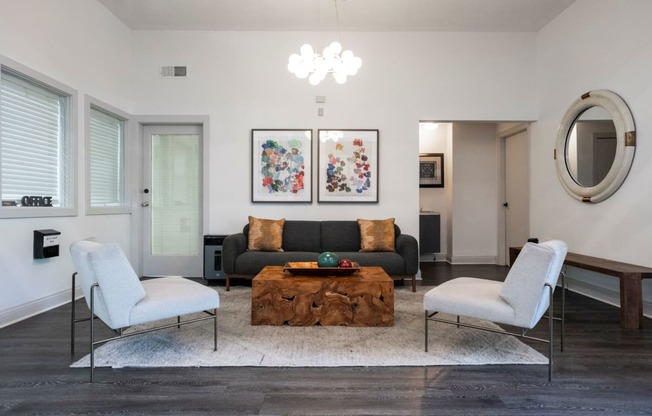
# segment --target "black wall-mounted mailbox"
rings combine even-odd
[[[40,259],[60,256],[59,255],[59,236],[61,232],[51,229],[45,229],[43,230],[34,230],[33,255],[34,259]]]

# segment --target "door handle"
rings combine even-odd
[[[505,202],[503,205],[504,207],[508,207],[509,206],[508,202]]]
[[[149,202],[144,202],[140,205],[143,207],[149,207],[150,203],[149,205]]]

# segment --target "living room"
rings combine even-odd
[[[0,54],[3,66],[16,64],[76,90],[75,131],[76,192],[74,212],[65,216],[14,218],[0,211],[3,287],[0,296],[0,326],[6,326],[69,302],[72,265],[67,249],[72,242],[89,237],[120,243],[139,272],[143,250],[140,213],[143,197],[138,175],[141,153],[134,152],[128,190],[131,206],[126,214],[88,215],[86,211],[85,108],[87,95],[131,115],[132,121],[205,120],[204,189],[204,233],[227,234],[241,231],[248,214],[263,218],[315,219],[395,218],[404,233],[418,236],[420,201],[418,183],[419,121],[530,122],[529,235],[545,239],[557,238],[566,241],[573,252],[652,267],[649,210],[652,199],[648,178],[652,176],[652,150],[645,140],[652,128],[652,90],[648,87],[652,64],[651,28],[648,21],[652,6],[647,0],[576,0],[537,31],[341,31],[340,41],[364,59],[363,68],[342,86],[328,80],[315,87],[287,72],[287,58],[305,42],[324,46],[333,40],[334,31],[178,30],[132,30],[97,0],[31,0],[4,2],[0,22]],[[360,129],[379,129],[380,158],[379,202],[375,204],[322,204],[314,196],[311,204],[252,204],[249,174],[251,155],[250,135],[253,128]],[[621,95],[633,113],[638,137],[635,160],[625,182],[610,199],[594,204],[581,203],[567,195],[556,174],[553,153],[558,127],[569,105],[584,92],[603,88]],[[573,268],[574,290],[615,304],[618,300],[618,280]],[[61,256],[47,260],[32,259],[33,229],[59,229]],[[159,68],[165,65],[186,65],[188,77],[174,80],[159,76]],[[649,317],[652,312],[652,286],[643,282],[644,313]],[[136,127],[127,138],[134,147],[140,140]],[[498,256],[497,252],[470,252],[465,256]],[[324,104],[315,103],[316,95],[327,98]],[[483,200],[472,202],[482,208]]]
[[[611,15],[624,19],[646,4],[605,2],[581,12],[584,2],[576,2],[539,32],[500,33],[452,32],[374,33],[353,32],[344,34],[351,48],[365,53],[365,74],[343,85],[323,81],[317,88],[292,76],[284,65],[267,64],[287,61],[287,55],[307,39],[317,44],[329,42],[330,33],[292,32],[131,31],[100,3],[85,2],[78,7],[69,2],[35,2],[39,7],[10,3],[2,27],[2,55],[77,90],[81,107],[85,93],[132,115],[206,115],[210,121],[209,150],[205,156],[206,234],[227,234],[240,231],[246,219],[243,213],[269,218],[334,219],[362,216],[361,210],[349,214],[350,207],[330,204],[292,205],[251,204],[247,169],[249,165],[251,128],[372,128],[380,130],[380,203],[362,206],[367,218],[395,217],[406,234],[418,235],[419,189],[417,175],[419,120],[464,121],[532,121],[530,151],[530,235],[544,239],[554,237],[566,240],[574,252],[648,266],[645,254],[652,244],[646,236],[645,187],[645,147],[639,149],[630,175],[614,197],[598,205],[577,204],[560,186],[551,154],[561,118],[572,101],[587,90],[605,88],[620,93],[632,110],[638,131],[645,133],[645,96],[637,81],[645,80],[647,51],[634,20],[608,36],[602,25],[595,24],[586,16]],[[6,324],[66,301],[71,263],[65,256],[50,262],[30,261],[33,229],[59,229],[62,247],[87,236],[120,243],[138,265],[142,238],[137,231],[139,210],[131,207],[129,215],[85,215],[81,204],[75,217],[3,219],[3,262],[11,278],[6,284],[0,322]],[[585,291],[612,301],[617,298],[618,281],[602,276],[586,277],[582,270],[575,272]],[[78,114],[78,197],[84,201],[83,111]],[[636,64],[623,65],[613,60],[603,60],[597,69],[589,65],[605,48],[630,55]],[[159,66],[187,65],[189,76],[184,79],[164,79],[158,73]],[[142,201],[141,187],[131,182],[128,195],[136,208]],[[317,116],[316,95],[325,96],[324,117]],[[652,288],[644,286],[645,311],[649,314]],[[570,19],[586,22],[579,33]],[[465,253],[480,257],[496,253]],[[599,282],[595,289],[585,282]]]

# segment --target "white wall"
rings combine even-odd
[[[652,200],[652,188],[649,181],[652,176],[652,90],[649,83],[652,70],[652,26],[648,23],[652,12],[652,2],[645,0],[578,0],[538,34],[538,66],[539,117],[532,127],[531,159],[532,163],[531,213],[532,235],[549,238],[561,238],[568,242],[570,251],[578,253],[652,267],[652,223],[650,219]],[[570,104],[583,93],[596,89],[609,89],[620,95],[631,109],[637,128],[637,147],[632,169],[622,187],[609,199],[597,204],[585,204],[572,199],[563,189],[557,178],[552,153],[559,123]],[[569,270],[571,277],[579,278],[582,291],[617,301],[618,280],[576,270]],[[652,287],[648,281],[644,281],[644,294],[647,314],[651,313]],[[605,288],[611,292],[602,293]]]
[[[495,120],[533,118],[534,110],[531,88],[534,80],[534,34],[402,33],[343,33],[340,42],[364,60],[362,70],[344,85],[337,85],[329,78],[315,88],[286,70],[287,57],[307,41],[321,48],[333,39],[331,34],[315,33],[201,32],[168,32],[136,31],[134,35],[134,60],[136,71],[134,91],[136,112],[142,114],[208,114],[211,120],[210,233],[229,233],[241,230],[248,214],[265,217],[325,219],[383,218],[393,216],[404,232],[418,236],[419,190],[418,185],[419,119]],[[250,132],[252,128],[376,128],[380,130],[380,204],[352,205],[317,204],[303,205],[250,204]],[[189,78],[176,80],[160,79],[156,67],[163,65],[188,65]],[[317,116],[316,95],[326,95],[323,118]]]
[[[453,123],[452,146],[453,150],[452,165],[454,185],[452,196],[452,210],[448,218],[452,223],[451,233],[448,237],[452,243],[452,250],[448,252],[450,262],[455,264],[468,263],[496,263],[498,250],[498,183],[499,177],[498,162],[498,140],[496,136],[496,123]]]
[[[78,106],[79,116],[75,129],[78,133],[79,174],[78,201],[84,201],[83,136],[83,94],[90,94],[101,100],[126,111],[130,110],[131,34],[116,18],[97,2],[85,0],[22,0],[3,2],[0,17],[0,54],[77,90],[79,98]],[[130,251],[129,239],[130,219],[128,215],[112,216],[84,216],[84,208],[81,204],[78,217],[19,219],[0,219],[0,327],[14,321],[55,306],[70,299],[70,278],[73,268],[68,253],[69,243],[92,235],[103,241],[117,241]],[[44,260],[32,260],[33,230],[49,228],[61,231],[60,257]]]

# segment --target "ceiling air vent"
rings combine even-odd
[[[161,66],[160,71],[161,76],[165,78],[187,78],[187,66]]]

